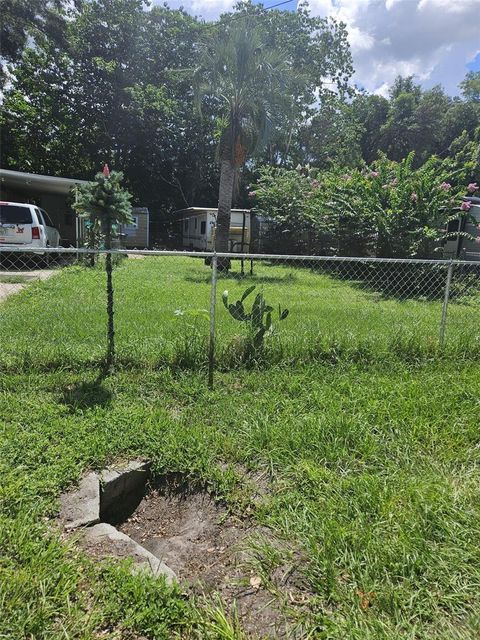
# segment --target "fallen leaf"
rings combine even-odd
[[[360,590],[356,592],[360,599],[360,607],[363,611],[367,611],[376,595],[375,592],[364,592]]]

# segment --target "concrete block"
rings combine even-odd
[[[100,484],[99,479],[96,473],[91,472],[82,479],[77,490],[60,495],[61,508],[60,517],[63,522],[66,529],[72,529],[97,523],[100,521]]]
[[[135,569],[139,571],[147,571],[151,573],[155,576],[164,576],[168,584],[170,584],[177,579],[175,573],[164,563],[146,549],[125,534],[119,531],[111,525],[106,523],[99,523],[85,530],[83,541],[85,548],[98,557],[114,557],[119,559],[132,558],[134,562]]]

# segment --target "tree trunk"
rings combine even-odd
[[[226,158],[221,161],[219,194],[215,241],[215,251],[224,253],[230,251],[229,241],[231,212],[232,201],[235,173],[235,169],[231,160]],[[228,270],[229,266],[229,260],[218,260],[218,270]]]

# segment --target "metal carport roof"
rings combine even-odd
[[[2,184],[11,188],[15,188],[33,192],[38,191],[45,193],[68,195],[72,187],[87,182],[79,179],[50,176],[4,169],[0,169],[0,180]]]

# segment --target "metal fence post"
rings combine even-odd
[[[216,296],[217,274],[217,257],[215,253],[212,258],[212,270],[211,287],[210,308],[209,351],[208,374],[208,385],[210,389],[213,389],[214,377],[215,351],[215,334]]]
[[[445,335],[447,316],[449,299],[450,291],[451,280],[453,268],[453,262],[451,261],[448,267],[445,288],[444,298],[442,310],[442,314],[440,326],[439,338],[439,342],[441,349],[444,345]]]

